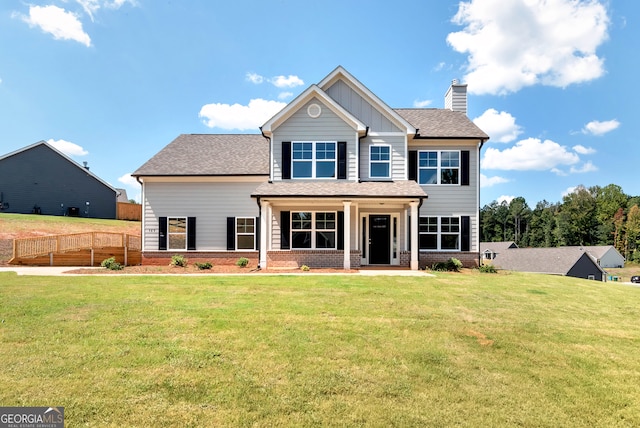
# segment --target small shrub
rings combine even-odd
[[[436,271],[447,271],[447,266],[445,262],[437,262],[432,265],[431,270]]]
[[[489,264],[485,264],[487,265],[482,265],[479,267],[479,271],[483,273],[497,273],[497,270],[493,265]]]
[[[305,271],[305,272],[310,270],[309,266],[306,265],[302,265],[300,269],[303,271]]]
[[[195,265],[199,270],[207,270],[212,268],[212,264],[209,262],[196,262]]]
[[[245,257],[242,257],[237,260],[236,265],[243,268],[247,266],[249,263],[249,259]]]
[[[120,263],[116,262],[115,257],[111,257],[106,259],[105,259],[101,262],[101,266],[110,270],[121,270],[124,268],[123,267]]]
[[[172,266],[186,267],[188,262],[188,261],[184,256],[175,254],[177,255],[172,256],[170,264]]]
[[[454,258],[450,258],[445,262],[438,262],[433,264],[431,268],[434,271],[446,271],[459,272],[463,265],[458,259]]]

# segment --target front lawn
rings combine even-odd
[[[173,276],[103,276],[35,277],[0,272],[0,406],[64,406],[67,426],[300,426],[546,426],[551,427],[640,426],[640,287],[533,274],[464,274],[438,273],[436,277],[290,276],[177,277]]]

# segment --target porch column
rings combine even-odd
[[[418,211],[418,202],[410,202],[411,212],[411,249],[410,247],[411,255],[411,259],[410,264],[411,270],[419,270],[419,247],[418,238],[419,240],[418,227],[419,222],[418,219],[419,216]]]
[[[351,219],[350,213],[351,201],[343,201],[344,211],[344,239],[343,237],[344,244],[343,248],[344,254],[343,263],[345,271],[350,269],[350,234],[350,217]]]
[[[267,252],[269,247],[268,243],[270,239],[269,227],[271,214],[271,205],[269,201],[264,201],[261,205],[262,209],[260,219],[260,257],[259,264],[262,269],[267,268]]]

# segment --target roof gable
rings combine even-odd
[[[358,132],[362,134],[366,133],[367,127],[362,122],[337,103],[316,85],[312,85],[292,101],[279,112],[265,123],[260,129],[266,135],[270,135],[279,126],[312,99],[317,98],[323,102],[328,108]]]
[[[595,266],[596,270],[603,271],[600,267],[590,255],[578,247],[553,247],[549,248],[512,248],[497,254],[493,262],[494,266],[507,270],[554,274],[567,275],[578,262],[585,257]]]
[[[338,81],[341,80],[351,88],[370,104],[380,111],[381,111],[399,127],[411,135],[415,134],[416,130],[412,124],[391,108],[376,95],[352,75],[341,66],[338,66],[317,85],[326,91]]]
[[[89,170],[90,169],[81,165],[62,152],[57,149],[46,141],[42,140],[40,141],[4,155],[0,157],[0,162],[4,160],[39,147],[43,147],[49,150],[54,154],[62,158],[74,167],[80,169],[84,173],[88,175],[108,188],[114,191],[115,194],[119,192],[112,186]]]

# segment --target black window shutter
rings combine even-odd
[[[344,211],[338,211],[337,216],[337,238],[336,243],[337,241],[337,249],[339,250],[343,250],[344,248],[344,224],[345,220]]]
[[[408,179],[411,180],[418,181],[417,173],[418,167],[418,160],[417,151],[409,151],[409,155],[408,162],[409,162],[408,169]]]
[[[337,152],[338,158],[337,169],[338,167],[337,178],[340,179],[347,179],[347,142],[338,142]]]
[[[160,217],[159,220],[159,226],[158,233],[159,231],[158,244],[158,249],[161,250],[167,250],[167,217]]]
[[[235,250],[235,217],[227,217],[227,250],[231,251]]]
[[[470,168],[469,164],[470,160],[470,151],[461,151],[461,185],[469,186],[470,176]]]
[[[255,233],[255,240],[256,250],[259,250],[260,248],[260,217],[256,217],[255,220],[255,229],[254,227]]]
[[[291,142],[282,142],[282,159],[281,163],[282,179],[291,179]]]
[[[196,217],[187,217],[187,250],[196,250]]]
[[[280,246],[281,250],[286,250],[290,249],[290,244],[289,240],[290,234],[290,211],[281,211],[280,218],[281,242]]]
[[[470,251],[471,244],[470,221],[470,216],[461,216],[461,251]]]

